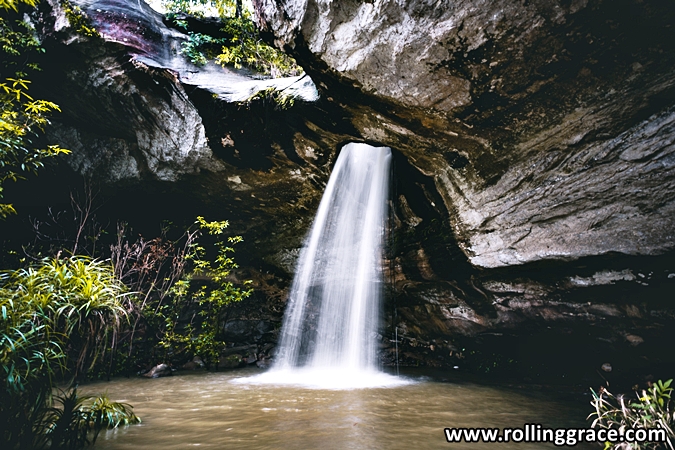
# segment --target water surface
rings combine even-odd
[[[444,427],[521,427],[526,423],[541,423],[548,427],[587,426],[584,420],[589,408],[579,401],[553,400],[549,393],[477,385],[470,383],[446,383],[427,380],[397,387],[349,390],[326,390],[281,386],[232,383],[233,379],[254,375],[261,372],[252,368],[229,372],[188,374],[156,379],[119,379],[87,385],[80,389],[87,393],[107,392],[112,399],[132,403],[143,424],[101,434],[95,448],[100,450],[151,449],[169,450],[195,448],[224,449],[321,449],[476,449],[527,449],[554,448],[553,444],[530,444],[446,443],[443,431]]]

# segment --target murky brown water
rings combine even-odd
[[[83,394],[107,392],[112,399],[131,403],[144,422],[140,425],[101,434],[95,448],[100,450],[145,449],[160,449],[165,450],[195,448],[226,449],[407,449],[464,449],[553,448],[553,444],[528,444],[446,443],[443,431],[444,427],[521,427],[526,423],[541,423],[548,427],[584,426],[588,408],[578,402],[554,401],[542,391],[534,393],[496,387],[428,381],[392,388],[366,389],[346,391],[317,390],[263,385],[245,385],[229,383],[234,378],[260,373],[251,369],[233,372],[190,374],[158,379],[119,379],[106,383],[95,383],[82,387]]]

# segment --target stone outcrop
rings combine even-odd
[[[664,1],[576,1],[526,2],[502,0],[439,2],[411,1],[332,2],[321,0],[255,0],[260,26],[269,31],[276,44],[294,55],[316,82],[323,96],[342,106],[363,140],[396,148],[427,181],[415,181],[420,188],[400,186],[396,214],[401,235],[398,256],[392,263],[399,324],[412,336],[429,343],[445,336],[470,335],[528,328],[534,323],[558,329],[540,342],[542,348],[574,331],[590,335],[589,342],[614,342],[616,348],[639,347],[644,340],[629,330],[646,329],[652,342],[664,338],[672,316],[666,293],[672,285],[675,214],[675,84],[674,11]],[[654,363],[661,356],[640,354]]]
[[[204,169],[219,170],[222,166],[211,155],[201,117],[190,102],[174,71],[154,69],[149,59],[135,58],[136,54],[151,54],[164,55],[173,49],[161,46],[170,40],[155,30],[163,23],[156,16],[148,15],[140,22],[129,17],[131,8],[123,2],[115,2],[127,8],[102,10],[92,3],[96,19],[119,17],[120,21],[102,26],[102,20],[95,20],[94,24],[103,33],[101,38],[90,38],[80,35],[71,27],[59,2],[53,1],[43,7],[45,11],[37,25],[43,32],[42,38],[51,55],[44,65],[44,72],[48,80],[35,80],[49,90],[45,94],[65,107],[67,116],[50,130],[52,138],[75,152],[68,162],[77,173],[111,182],[134,180],[152,174],[157,180],[176,181],[181,175],[199,172]],[[147,37],[143,40],[138,39],[139,32]]]
[[[146,373],[141,376],[149,378],[157,378],[161,377],[170,376],[173,374],[170,366],[164,363],[162,363],[155,366]]]
[[[317,80],[321,78],[326,94],[339,99],[335,84],[364,93],[370,101],[350,105],[354,115],[353,122],[365,138],[400,149],[418,169],[433,177],[438,190],[443,197],[459,242],[474,266],[498,267],[556,258],[569,259],[612,252],[631,254],[658,254],[673,249],[673,158],[672,97],[674,86],[672,12],[665,2],[618,1],[524,2],[497,0],[441,3],[424,1],[402,2],[384,1],[339,3],[316,0],[289,1],[260,0],[255,2],[263,26],[275,34],[275,42],[293,53]]]

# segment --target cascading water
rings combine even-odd
[[[312,387],[345,388],[388,386],[404,383],[399,379],[377,371],[376,339],[381,302],[383,278],[382,269],[384,233],[386,227],[391,150],[385,147],[376,148],[365,144],[351,143],[342,149],[329,180],[309,235],[301,252],[283,324],[275,366],[268,372],[255,378],[255,382],[282,384],[299,384]]]
[[[374,369],[376,356],[372,335],[377,332],[382,280],[381,265],[391,153],[389,148],[376,148],[363,144],[347,144],[340,154],[323,196],[305,248],[301,253],[281,336],[277,365],[281,370],[306,366],[317,368]]]

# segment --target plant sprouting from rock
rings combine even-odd
[[[299,75],[302,71],[291,57],[263,42],[255,25],[251,19],[246,17],[239,17],[227,21],[222,31],[232,35],[231,45],[223,46],[221,53],[214,60],[221,65],[233,65],[236,69],[244,66],[255,69],[256,71],[276,77],[284,75]]]
[[[230,65],[236,68],[246,67],[273,77],[299,75],[302,71],[292,58],[280,51],[270,46],[263,41],[257,28],[251,17],[251,11],[239,0],[172,0],[164,3],[169,18],[173,19],[179,27],[187,29],[187,22],[177,17],[177,13],[184,13],[196,16],[203,16],[205,7],[210,8],[220,16],[223,25],[220,31],[221,36],[212,36],[204,33],[188,32],[188,39],[182,46],[182,51],[195,65],[205,65],[210,59],[221,65]]]
[[[73,4],[68,0],[62,0],[61,3],[64,9],[64,11],[70,25],[77,34],[88,37],[100,37],[99,32],[92,26],[90,21],[85,12],[78,6]]]
[[[265,104],[272,104],[275,109],[281,109],[283,110],[291,108],[295,103],[295,99],[292,95],[288,94],[282,89],[278,89],[274,87],[272,87],[259,91],[240,103],[241,105],[249,106],[254,102],[259,101]]]

